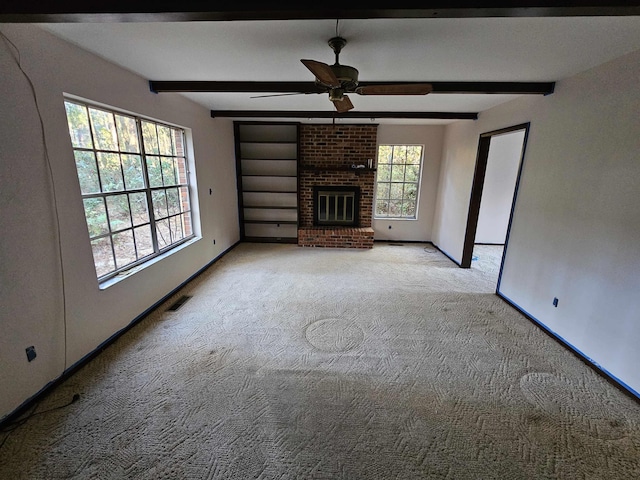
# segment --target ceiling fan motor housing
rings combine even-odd
[[[359,72],[356,68],[346,65],[341,65],[339,62],[339,55],[343,47],[346,45],[347,41],[342,37],[337,36],[332,38],[328,42],[329,45],[335,53],[335,64],[330,66],[330,67],[334,74],[339,80],[341,85],[341,89],[347,92],[353,91],[358,85],[358,76]]]
[[[358,85],[358,71],[356,68],[345,65],[335,64],[330,66],[333,72],[340,82],[342,89],[346,91],[353,91]]]

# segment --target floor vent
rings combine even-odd
[[[192,297],[188,296],[184,295],[186,296],[182,296],[167,309],[169,311],[175,311],[177,310]]]

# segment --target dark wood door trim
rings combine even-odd
[[[524,130],[525,132],[522,151],[518,171],[505,242],[505,246],[499,274],[499,281],[502,273],[502,265],[507,247],[516,198],[524,159],[530,124],[529,122],[520,124],[480,134],[475,169],[470,198],[463,250],[462,259],[459,265],[463,268],[470,268],[471,265],[483,189],[491,140],[493,136]]]

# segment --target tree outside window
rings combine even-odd
[[[122,271],[144,262],[193,237],[187,163],[185,156],[184,131],[179,128],[94,106],[73,100],[65,100],[68,124],[97,276],[100,280],[105,280]]]
[[[423,145],[380,145],[378,152],[378,161],[376,181],[375,218],[394,218],[417,219],[417,205],[418,201]]]

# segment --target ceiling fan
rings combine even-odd
[[[343,113],[353,109],[354,105],[346,94],[353,93],[360,95],[426,95],[433,90],[432,85],[427,83],[399,84],[369,84],[365,86],[359,86],[357,69],[351,66],[339,64],[339,56],[347,41],[342,37],[336,36],[329,39],[328,43],[335,54],[335,63],[331,65],[314,60],[302,59],[301,62],[315,75],[315,84],[322,89],[322,93],[328,93],[329,99],[334,105],[337,113]]]

